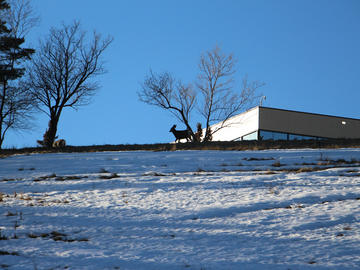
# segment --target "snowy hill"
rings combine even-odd
[[[360,149],[317,150],[303,149],[297,150],[236,151],[114,152],[88,153],[61,153],[18,155],[0,159],[0,268],[9,269],[229,269],[360,269]]]

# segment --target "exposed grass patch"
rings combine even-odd
[[[4,178],[0,180],[3,182],[8,182],[17,181],[24,180],[20,178]]]
[[[52,173],[52,174],[44,176],[39,177],[33,180],[34,181],[36,182],[43,181],[55,178],[58,176],[54,173]]]
[[[17,170],[19,171],[29,170],[32,171],[36,169],[33,167],[27,169],[23,167],[22,167]]]
[[[31,201],[33,199],[29,196],[27,196],[21,193],[19,197],[20,200],[29,201]]]
[[[0,150],[0,158],[5,158],[11,155],[18,154],[46,153],[69,152],[92,152],[115,151],[163,151],[186,150],[220,150],[235,151],[254,150],[277,149],[296,149],[307,148],[320,149],[325,148],[329,149],[346,148],[360,148],[360,139],[330,139],[321,141],[311,140],[285,141],[274,141],[270,140],[256,141],[238,141],[195,143],[180,143],[176,144],[172,143],[164,144],[140,144],[106,145],[76,146],[67,146],[61,149],[47,149],[38,147],[30,148],[23,148],[19,149],[13,148]]]
[[[222,167],[239,167],[244,165],[242,163],[238,163],[233,165],[231,164],[223,163],[219,165]]]
[[[352,177],[360,177],[360,171],[356,169],[350,169],[343,172],[344,173],[339,174],[339,176]]]
[[[84,237],[80,238],[72,238],[67,235],[67,234],[56,231],[53,231],[49,233],[43,233],[37,234],[31,233],[27,234],[28,237],[34,239],[40,238],[45,239],[51,239],[55,241],[69,242],[85,242],[89,241],[89,239]]]
[[[120,177],[117,173],[113,173],[109,175],[102,175],[98,178],[103,179],[111,179]]]
[[[54,172],[53,174],[45,176],[42,176],[37,178],[33,180],[35,182],[44,181],[48,180],[53,179],[56,181],[76,180],[85,179],[83,178],[88,178],[88,176],[57,176]]]
[[[168,238],[172,239],[176,237],[176,235],[174,234],[170,234],[166,235],[163,235],[164,238]]]
[[[276,171],[268,170],[263,174],[270,175],[277,174],[277,172]]]
[[[34,238],[33,239],[40,237],[39,236],[32,233],[30,233],[26,235],[30,238]]]
[[[281,206],[268,208],[264,208],[263,210],[268,211],[280,209],[300,209],[304,208],[318,204],[324,204],[328,203],[339,202],[355,200],[360,200],[360,198],[342,198],[344,199],[339,198],[341,199],[330,200],[319,202],[314,203],[306,205],[302,204],[293,204],[285,206]],[[344,230],[352,230],[352,228],[350,227],[344,227]],[[271,188],[269,188],[270,193],[272,193]],[[348,229],[345,229],[346,228]]]
[[[303,167],[299,168],[291,168],[272,170],[270,169],[264,173],[267,174],[274,174],[282,172],[287,173],[297,173],[312,172],[326,170],[330,168],[328,167],[322,167],[324,168],[318,167]],[[285,165],[280,165],[280,167],[283,166]]]
[[[17,216],[17,213],[13,213],[9,211],[8,211],[5,216],[9,217],[13,216]]]
[[[280,163],[280,161],[276,161],[278,162],[274,162],[271,166],[276,167],[281,167],[285,165],[285,164]]]
[[[360,164],[360,160],[353,158],[351,160],[339,159],[338,159],[320,158],[319,162],[317,164],[322,166],[337,165],[351,165]]]
[[[303,168],[299,168],[296,172],[297,173],[312,172],[322,170],[322,168],[316,167],[301,167]]]
[[[55,181],[60,181],[75,180],[79,180],[84,179],[89,177],[87,176],[57,176],[55,179]]]
[[[18,252],[11,252],[0,250],[0,256],[10,255],[13,256],[20,256]]]
[[[351,169],[349,170],[347,170],[346,173],[358,173],[359,171],[360,170]]]
[[[328,166],[335,165],[330,161],[320,161],[315,165],[322,166]]]
[[[300,164],[299,163],[295,163],[295,165],[309,166],[313,166],[317,165],[317,163],[311,162],[312,163],[304,162]]]
[[[147,172],[149,173],[144,173],[143,176],[166,176],[168,175],[156,172]]]
[[[274,160],[274,158],[259,158],[252,157],[248,158],[243,158],[243,160],[250,161],[261,161]]]

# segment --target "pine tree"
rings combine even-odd
[[[21,46],[25,41],[23,37],[17,37],[13,35],[11,29],[8,29],[4,21],[0,20],[0,150],[6,133],[10,128],[17,129],[22,129],[26,127],[26,117],[32,105],[32,101],[26,88],[26,87],[18,85],[17,80],[24,75],[25,69],[19,65],[25,61],[30,59],[31,55],[35,52],[33,49],[25,48],[21,48]],[[7,11],[10,7],[5,0],[0,0],[0,15]]]
[[[11,31],[5,26],[6,22],[0,19],[0,34],[4,33],[8,33]],[[0,12],[2,11],[10,8],[6,1],[4,0],[0,0]]]

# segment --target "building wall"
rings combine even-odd
[[[264,130],[312,136],[331,138],[360,138],[360,120],[355,119],[315,114],[292,111],[263,107],[259,107],[259,128]]]
[[[213,135],[213,141],[227,141],[240,140],[242,136],[249,134],[258,130],[259,126],[259,107],[255,107],[241,114],[235,116],[231,118],[224,124],[227,126],[221,129]],[[220,127],[223,122],[216,124],[211,127],[213,131]]]

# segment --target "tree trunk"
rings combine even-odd
[[[3,138],[0,134],[0,151],[2,149],[3,139]],[[0,132],[1,132],[1,131],[0,130]]]
[[[43,146],[48,148],[52,148],[53,146],[53,144],[57,137],[56,135],[57,131],[57,127],[59,119],[59,116],[55,115],[51,115],[50,122],[49,120],[48,128],[45,133],[43,137]]]
[[[190,133],[191,137],[191,141],[194,142],[196,141],[195,135],[192,129],[187,121],[187,119],[185,123],[185,124],[187,128],[187,129]]]
[[[4,141],[5,133],[3,136],[3,130],[4,127],[5,130],[6,128],[5,126],[3,127],[5,118],[4,120],[3,116],[4,118],[4,113],[3,113],[6,100],[6,80],[4,80],[3,83],[2,88],[3,86],[2,92],[0,96],[1,97],[0,104],[0,149],[2,149],[3,139]]]

